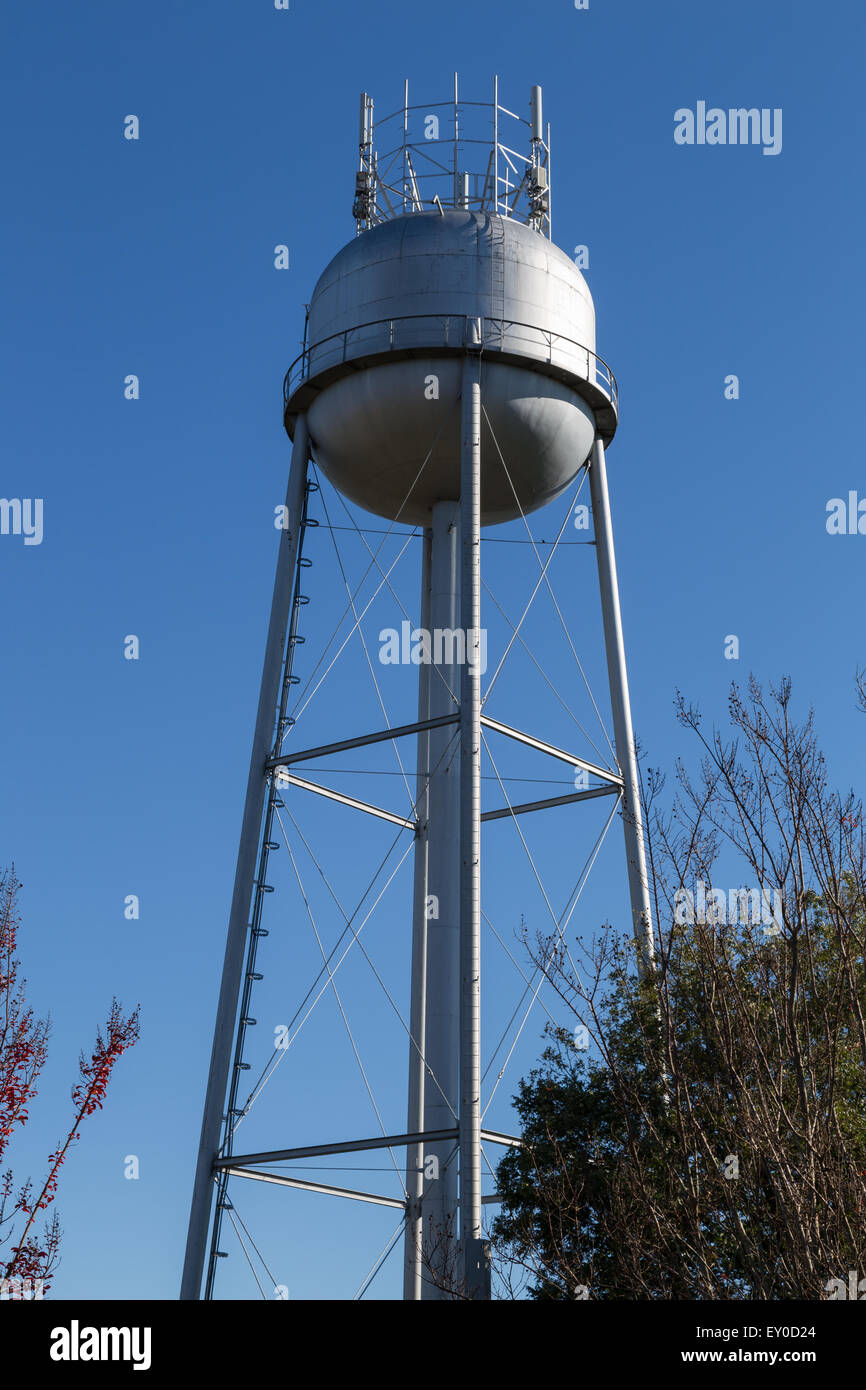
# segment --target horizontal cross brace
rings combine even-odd
[[[405,1200],[340,1187],[333,1185],[316,1183],[305,1179],[291,1178],[283,1175],[232,1167],[227,1170],[228,1175],[243,1178],[262,1181],[324,1195],[331,1195],[399,1209],[406,1210],[407,1204]],[[501,1193],[484,1194],[481,1199],[483,1205],[500,1203],[502,1199]]]
[[[481,1140],[505,1146],[516,1147],[522,1147],[524,1142],[522,1138],[515,1136],[507,1135],[503,1133],[482,1129],[481,1132]]]
[[[232,1166],[225,1171],[231,1176],[252,1179],[326,1195],[332,1195],[405,1210],[406,1204],[403,1200],[330,1185],[316,1183],[308,1180]]]
[[[515,740],[566,763],[573,767],[578,767],[606,782],[621,788],[624,781],[619,774],[593,764],[588,761],[505,724],[482,715],[481,720],[482,725],[494,731],[505,735]]]
[[[457,1128],[434,1131],[411,1133],[349,1141],[216,1159],[213,1165],[214,1169],[225,1169],[237,1165],[267,1164],[308,1157],[316,1157],[378,1149],[444,1141],[458,1137]],[[491,1132],[487,1137],[496,1142],[519,1142],[501,1138],[497,1139]]]
[[[355,809],[361,810],[407,829],[416,830],[416,822],[348,795],[306,780],[278,768],[278,786],[292,785],[304,790],[310,791]]]
[[[619,789],[615,784],[603,787],[591,789],[574,794],[506,807],[482,813],[481,818],[482,822],[503,818],[534,811],[566,805],[571,803],[606,795],[618,794]]]
[[[282,766],[286,766],[314,758],[415,734],[459,722],[459,713],[417,722],[413,724],[396,727],[318,747],[268,759],[265,765],[268,770]]]
[[[417,830],[418,822],[337,791],[309,781],[284,771],[279,778],[278,786],[293,786],[318,794],[354,809],[360,810],[406,829]],[[481,822],[490,821],[535,811],[557,807],[618,792],[619,788],[615,783],[599,788],[594,788],[565,796],[508,806],[482,813]]]

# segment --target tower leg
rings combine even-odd
[[[416,1133],[424,1129],[426,1013],[428,851],[430,731],[419,734],[416,770],[416,815],[419,827],[415,841],[409,1063],[407,1132]],[[406,1163],[406,1185],[408,1198],[404,1261],[404,1300],[419,1300],[422,1295],[422,1212],[424,1145],[408,1145]],[[424,533],[421,590],[421,627],[429,632],[431,624],[431,580],[433,533],[428,529]],[[430,718],[430,664],[419,666],[418,721],[423,722]]]
[[[461,470],[461,522],[462,560],[461,621],[466,643],[466,658],[461,674],[461,785],[460,818],[461,879],[460,910],[461,968],[460,1045],[461,1073],[459,1129],[460,1147],[460,1188],[461,1272],[464,1297],[489,1298],[489,1272],[482,1242],[481,1159],[481,1034],[480,1005],[481,943],[481,893],[480,870],[481,846],[481,576],[480,553],[481,480],[481,366],[479,326],[477,347],[468,346],[463,370]]]
[[[460,985],[460,871],[458,826],[460,811],[460,740],[453,724],[429,731],[429,805],[427,855],[426,987],[425,1055],[429,1071],[424,1080],[424,1131],[454,1129],[459,1100]],[[436,651],[435,632],[456,632],[460,624],[460,503],[445,501],[433,505],[432,522],[430,622],[434,663],[429,669],[430,717],[456,714],[460,697],[459,646],[442,643],[441,651]],[[458,1204],[458,1146],[454,1139],[426,1145],[424,1151],[421,1293],[424,1299],[448,1298],[448,1286],[454,1281]]]
[[[645,852],[643,824],[629,695],[604,447],[600,439],[596,439],[591,456],[589,475],[609,681],[616,751],[624,786],[622,813],[634,934],[639,947],[641,969],[646,976],[652,969],[654,962],[654,939]]]
[[[286,499],[289,528],[281,531],[274,588],[236,870],[192,1200],[180,1299],[197,1300],[200,1296],[213,1192],[212,1167],[219,1145],[243,969],[245,947],[266,789],[265,763],[272,747],[303,507],[309,447],[306,419],[301,415],[296,424]]]

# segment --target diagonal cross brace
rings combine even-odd
[[[622,776],[607,769],[593,764],[584,759],[501,722],[482,715],[481,724],[490,729],[575,767],[581,768],[603,781],[619,788],[623,786]]]

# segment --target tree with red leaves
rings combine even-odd
[[[73,1118],[65,1136],[48,1158],[48,1172],[37,1196],[30,1178],[17,1187],[11,1167],[0,1173],[0,1246],[7,1245],[8,1257],[0,1253],[0,1278],[39,1288],[42,1295],[50,1289],[50,1277],[57,1264],[62,1230],[55,1212],[37,1231],[38,1214],[48,1209],[56,1195],[60,1170],[70,1148],[79,1137],[81,1121],[102,1107],[114,1065],[120,1056],[135,1043],[139,1034],[139,1009],[126,1018],[115,998],[104,1026],[98,1029],[95,1045],[89,1058],[82,1053],[79,1060],[79,1080],[72,1089]],[[37,1018],[26,1002],[26,981],[18,975],[17,938],[21,920],[18,910],[19,884],[13,870],[0,875],[0,1164],[16,1128],[25,1126],[29,1115],[28,1105],[37,1092],[37,1082],[47,1056],[49,1020]]]

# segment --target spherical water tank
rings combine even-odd
[[[429,525],[433,503],[457,498],[460,492],[461,374],[468,341],[480,339],[482,411],[482,525],[506,521],[545,505],[567,487],[589,455],[596,433],[608,441],[616,426],[615,387],[595,353],[595,312],[587,284],[572,260],[541,233],[515,219],[461,210],[402,215],[365,231],[341,250],[319,278],[309,309],[308,348],[296,378],[288,377],[286,427],[292,435],[297,414],[306,411],[314,458],[328,478],[350,499],[380,516],[415,525]]]

